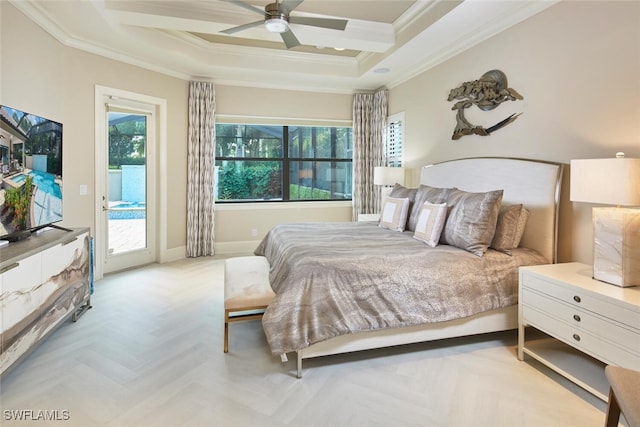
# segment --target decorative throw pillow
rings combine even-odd
[[[425,202],[422,206],[418,218],[414,234],[414,238],[423,242],[432,247],[437,246],[442,231],[445,224],[447,209],[446,203],[436,204]]]
[[[449,192],[452,190],[448,188],[438,188],[425,185],[420,185],[417,190],[412,208],[410,212],[407,229],[411,231],[415,231],[417,222],[424,203],[427,202],[434,204],[446,203]]]
[[[408,188],[398,183],[396,183],[390,193],[388,197],[399,198],[408,198],[409,200],[408,212],[412,211],[417,190],[417,188]]]
[[[409,198],[396,198],[388,197],[386,200],[382,210],[379,223],[379,227],[402,232],[405,228],[409,204]]]
[[[504,190],[499,190],[482,193],[472,193],[452,188],[447,199],[447,204],[450,210],[441,238],[441,243],[461,248],[479,256],[483,256],[493,239]]]
[[[490,247],[494,249],[512,255],[512,250],[518,247],[524,231],[529,214],[529,211],[520,204],[519,205],[507,206],[501,207],[498,217],[495,233]]]

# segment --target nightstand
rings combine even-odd
[[[358,214],[358,222],[362,222],[379,221],[380,217],[380,214]]]
[[[519,268],[519,316],[518,357],[521,361],[528,355],[605,401],[608,399],[608,383],[604,374],[604,367],[609,364],[640,371],[640,287],[622,288],[592,279],[592,266],[579,263],[564,263]]]

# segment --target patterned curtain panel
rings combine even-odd
[[[187,201],[187,257],[193,257],[214,255],[214,183],[215,137],[215,88],[213,83],[205,82],[190,82],[188,137],[188,178]]]
[[[378,213],[380,204],[380,188],[373,185],[373,173],[374,167],[383,165],[383,137],[387,119],[388,101],[388,91],[382,90],[373,93],[358,93],[354,95],[353,110],[353,198],[353,221],[357,220],[359,214]]]

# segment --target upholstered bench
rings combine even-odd
[[[633,370],[610,365],[605,367],[605,375],[610,385],[610,389],[608,405],[605,423],[605,427],[611,427],[618,426],[621,412],[623,414],[628,423],[629,427],[640,427],[640,372]]]
[[[225,311],[224,328],[224,352],[228,353],[228,327],[230,322],[249,320],[261,318],[265,310],[275,295],[271,288],[269,278],[269,264],[265,257],[259,256],[247,256],[225,259],[224,286],[224,307]]]

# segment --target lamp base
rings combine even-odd
[[[622,287],[640,286],[640,209],[622,208],[593,208],[594,244],[593,277],[598,280]]]

